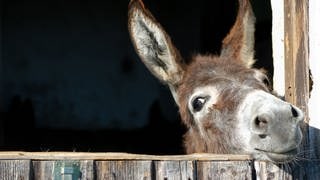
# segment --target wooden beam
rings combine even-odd
[[[300,0],[284,0],[285,24],[284,22],[285,38],[285,84],[286,90],[285,94],[286,100],[296,105],[302,109],[305,113],[306,117],[308,117],[308,111],[309,87],[309,63],[308,59],[309,53],[308,40],[308,1]],[[308,118],[305,118],[305,121],[308,122]]]
[[[29,152],[11,151],[6,152],[0,152],[0,160],[11,159],[11,160],[18,159],[44,160],[178,160],[176,161],[183,160],[207,160],[220,161],[253,160],[249,155],[221,154],[210,154],[204,153],[185,155],[147,155],[141,154],[119,153],[114,153],[110,152],[104,153],[98,153],[76,152]]]

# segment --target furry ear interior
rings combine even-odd
[[[136,51],[140,58],[149,70],[160,80],[164,82],[170,86],[170,88],[174,87],[180,80],[182,76],[183,72],[183,66],[182,59],[179,52],[172,43],[170,38],[167,34],[162,27],[153,16],[145,7],[141,0],[132,0],[129,5],[129,11],[128,24],[130,35]]]
[[[254,25],[255,23],[255,19],[249,0],[239,0],[239,8],[236,20],[228,35],[224,38],[221,52],[221,56],[234,60],[238,61],[246,66],[250,68],[254,63],[254,33],[255,29]]]

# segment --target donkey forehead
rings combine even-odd
[[[233,97],[238,100],[252,89],[258,89],[266,91],[269,91],[263,82],[263,78],[267,78],[264,74],[258,70],[248,68],[240,64],[235,63],[231,63],[230,61],[213,56],[197,56],[193,62],[188,66],[186,70],[182,81],[179,87],[177,92],[180,98],[179,103],[183,107],[187,104],[189,100],[196,91],[200,87],[214,87],[218,96],[214,95],[222,101],[225,101],[227,97]]]
[[[231,63],[230,61],[216,57],[204,56],[197,56],[193,62],[187,68],[184,75],[183,80],[181,84],[183,86],[183,91],[189,89],[191,90],[204,85],[221,85],[219,86],[236,84],[239,86],[256,86],[253,84],[259,83],[262,79],[266,77],[263,73],[258,70],[254,69],[250,69],[240,64],[235,63]]]

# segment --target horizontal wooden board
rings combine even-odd
[[[249,155],[221,154],[212,154],[204,153],[184,155],[149,155],[141,154],[119,153],[114,153],[110,152],[102,153],[77,152],[33,152],[11,151],[5,152],[0,152],[0,160],[4,160],[9,159],[13,160],[15,159],[19,160],[23,159],[40,160],[174,160],[178,161],[183,160],[196,160],[200,161],[203,160],[220,161],[224,161],[253,160]]]
[[[186,179],[190,180],[199,179],[315,179],[315,177],[320,177],[320,166],[317,160],[298,161],[292,164],[284,164],[280,165],[269,162],[252,160],[248,155],[227,155],[205,154],[178,155],[176,156],[160,156],[120,153],[83,153],[61,152],[0,152],[0,179],[5,179],[8,177],[17,177],[17,179],[62,179],[59,177],[70,176],[82,179],[174,179]]]

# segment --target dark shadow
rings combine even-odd
[[[20,96],[14,96],[11,101],[11,104],[7,113],[4,114],[4,142],[5,146],[15,147],[24,149],[23,148],[32,146],[33,138],[34,138],[35,126],[35,121],[33,104],[31,100],[29,99],[22,100]]]
[[[5,70],[6,76],[1,76],[4,80],[2,96],[8,99],[5,105],[2,119],[4,132],[4,142],[1,146],[0,150],[51,151],[114,151],[155,154],[182,154],[182,137],[185,130],[180,120],[177,109],[168,89],[164,89],[157,80],[146,78],[152,76],[138,59],[129,38],[127,27],[127,13],[128,1],[58,1],[49,0],[43,1],[33,1],[27,4],[22,0],[11,1],[7,0],[2,0],[1,13],[5,27],[2,32],[2,42],[6,42],[1,55],[6,68],[12,67]],[[55,107],[46,109],[48,119],[54,116],[56,111],[62,111],[72,118],[72,111],[75,105],[71,103],[70,109],[65,110],[61,104],[69,100],[64,99],[53,105],[39,102],[47,102],[48,94],[55,92],[50,98],[64,97],[65,91],[56,90],[67,86],[66,90],[82,92],[93,91],[92,102],[101,101],[100,97],[107,96],[109,92],[95,91],[105,86],[99,86],[104,83],[110,86],[116,86],[115,82],[124,82],[130,85],[125,93],[129,94],[130,88],[141,87],[139,96],[154,100],[149,108],[148,117],[149,122],[140,128],[132,129],[128,128],[118,129],[81,130],[62,128],[43,128],[36,123],[47,119],[37,119],[41,106]],[[219,54],[222,40],[226,35],[234,22],[237,10],[237,0],[220,1],[202,0],[196,3],[190,0],[182,1],[163,0],[159,1],[144,0],[146,4],[170,35],[173,41],[186,59],[197,52]],[[271,18],[257,16],[256,33],[256,48],[257,68],[263,67],[272,73],[271,42]],[[159,96],[155,100],[147,95],[146,91],[142,86],[147,82],[152,86],[157,86],[151,90],[160,91]],[[83,102],[76,102],[90,109],[106,106],[115,102],[104,102],[95,107],[90,106]],[[46,81],[46,72],[56,68],[47,81],[40,85],[39,81]],[[258,11],[268,11],[270,16],[270,5],[262,5]],[[173,107],[172,115],[168,117],[163,107]],[[79,81],[80,87],[74,87],[73,81]],[[107,76],[104,82],[95,80]],[[138,78],[134,79],[140,72],[142,80]],[[111,73],[115,68],[120,74]],[[105,71],[96,74],[98,68]],[[64,65],[73,60],[74,64]],[[124,91],[120,88],[112,91]],[[120,108],[109,106],[115,110]],[[81,64],[83,69],[77,69]],[[19,94],[10,100],[15,94]]]
[[[91,131],[64,129],[52,129],[36,128],[34,121],[34,111],[32,102],[30,99],[22,100],[20,96],[16,96],[12,98],[12,102],[10,107],[4,118],[5,122],[4,144],[0,146],[0,150],[21,151],[56,151],[101,152],[126,152],[146,154],[183,154],[182,139],[184,129],[179,120],[179,116],[177,114],[177,120],[171,121],[166,120],[163,115],[158,101],[155,101],[151,107],[149,113],[149,122],[147,126],[142,128],[129,130],[117,129],[110,129]]]

